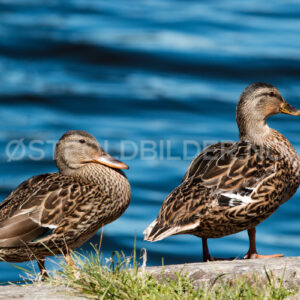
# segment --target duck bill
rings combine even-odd
[[[101,164],[112,168],[119,169],[129,169],[129,166],[122,162],[114,158],[108,154],[105,153],[95,157],[92,162]]]
[[[300,110],[295,108],[286,102],[285,102],[282,107],[281,106],[280,112],[284,114],[287,114],[295,116],[300,116]]]

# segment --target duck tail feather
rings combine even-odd
[[[150,241],[153,242],[161,240],[169,236],[174,235],[175,235],[186,232],[191,231],[199,226],[199,223],[193,223],[185,225],[177,225],[173,226],[167,225],[163,226],[156,221],[158,220],[155,220],[148,226],[144,232],[145,238],[144,236],[144,240]]]

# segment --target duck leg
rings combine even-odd
[[[49,276],[45,266],[45,258],[42,258],[37,260],[38,265],[42,278],[48,277]]]
[[[207,239],[208,238],[202,238],[202,242],[203,256],[203,261],[205,262],[210,261],[227,260],[234,260],[238,259],[236,257],[222,258],[218,257],[214,257],[210,256],[208,248]]]
[[[66,244],[66,247],[65,252],[63,258],[64,256],[65,261],[68,266],[74,266],[75,264],[73,258],[71,254],[71,250]]]
[[[72,266],[76,265],[75,264],[73,259],[70,253],[68,253],[64,258],[67,265]]]
[[[271,258],[282,257],[285,255],[281,254],[265,255],[261,255],[257,253],[256,246],[256,228],[254,227],[255,228],[248,229],[249,243],[249,250],[245,256],[244,255],[244,259],[254,259]]]
[[[219,258],[211,257],[209,251],[208,247],[207,238],[202,238],[203,254],[203,262],[214,261],[230,260],[234,260],[236,258]]]
[[[211,261],[212,259],[209,253],[208,245],[207,240],[207,238],[202,238],[203,255],[203,262]]]

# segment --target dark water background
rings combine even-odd
[[[132,186],[132,204],[119,220],[104,228],[103,252],[108,258],[113,250],[124,250],[127,255],[131,255],[135,231],[137,235],[137,249],[148,248],[148,265],[159,265],[163,256],[165,264],[200,261],[202,257],[201,240],[191,236],[172,237],[153,244],[143,241],[142,231],[156,216],[163,200],[180,181],[196,151],[196,144],[202,146],[218,141],[238,139],[238,133],[235,121],[235,107],[238,97],[245,86],[254,81],[265,81],[276,85],[291,104],[300,107],[300,6],[298,1],[243,1],[227,0],[217,1],[155,0],[143,1],[131,0],[90,1],[84,0],[60,1],[0,0],[0,198],[1,202],[21,181],[37,174],[56,170],[53,160],[53,145],[67,129],[82,129],[91,132],[110,153],[122,159],[132,167],[127,173]],[[294,197],[258,228],[257,245],[262,254],[283,253],[288,256],[300,255],[300,193]],[[248,250],[247,233],[243,232],[225,238],[208,241],[211,251],[214,256],[240,256]],[[269,124],[284,134],[300,153],[300,119],[281,115],[271,118]],[[5,263],[0,263],[0,281],[17,280],[22,272]],[[155,147],[154,152],[141,150]],[[49,269],[56,267],[48,262]],[[31,264],[21,264],[27,268]],[[93,241],[98,242],[99,235]],[[90,249],[87,243],[84,249]]]

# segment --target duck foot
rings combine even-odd
[[[282,254],[264,255],[261,255],[257,253],[251,253],[250,255],[249,251],[244,257],[244,259],[258,259],[271,258],[275,258],[284,257],[284,255]]]
[[[229,261],[237,259],[235,258],[220,258],[212,257],[210,256],[208,247],[207,238],[202,238],[203,254],[203,262],[214,261]]]
[[[42,273],[41,274],[41,281],[44,281],[50,277],[47,271],[46,270]]]
[[[255,227],[253,228],[248,229],[249,243],[250,243],[249,247],[249,251],[247,253],[244,257],[244,259],[258,259],[271,258],[276,258],[285,256],[282,254],[264,255],[261,255],[257,253],[256,246],[256,231]]]
[[[231,258],[233,257],[229,258],[224,258],[210,257],[206,258],[208,257],[203,257],[203,262],[207,262],[212,261],[210,262],[217,261],[232,261],[238,259],[236,258]]]
[[[45,258],[42,258],[37,260],[39,269],[40,271],[41,276],[41,280],[43,281],[49,277],[49,275],[45,267]]]
[[[67,265],[71,266],[75,266],[75,263],[71,254],[69,252],[64,258]]]

